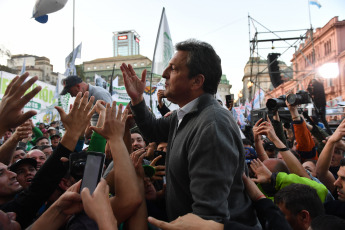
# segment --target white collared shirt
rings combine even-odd
[[[182,121],[182,120],[186,114],[188,114],[192,109],[194,107],[198,100],[198,98],[197,98],[193,100],[188,103],[182,107],[183,108],[178,109],[177,113],[178,121],[178,127]]]

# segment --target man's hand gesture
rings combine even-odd
[[[135,105],[139,103],[143,100],[143,94],[146,84],[146,69],[142,71],[142,76],[141,80],[138,78],[132,66],[130,65],[127,66],[124,62],[120,67],[121,71],[122,71],[125,87],[128,94],[131,97],[132,105]]]
[[[41,86],[36,86],[33,90],[26,94],[25,93],[34,83],[34,82],[38,80],[37,76],[33,77],[26,82],[23,81],[30,75],[27,72],[20,76],[16,76],[9,84],[1,101],[0,106],[0,120],[2,121],[0,127],[0,132],[1,136],[7,129],[14,128],[22,124],[27,120],[38,113],[33,110],[28,111],[23,114],[22,110],[27,103],[41,90]]]
[[[60,115],[63,124],[66,130],[66,134],[63,137],[61,142],[64,146],[72,151],[74,150],[78,138],[82,135],[90,121],[91,118],[95,111],[95,107],[91,110],[93,103],[94,99],[93,95],[88,102],[88,98],[89,92],[85,92],[83,96],[81,92],[79,92],[76,97],[75,101],[71,110],[67,115],[61,107],[55,107],[58,111]]]
[[[107,141],[110,141],[118,138],[122,141],[124,135],[125,127],[128,112],[126,109],[122,115],[122,110],[123,106],[121,103],[117,112],[116,114],[116,101],[114,101],[111,108],[109,103],[107,103],[106,107],[105,116],[105,120],[103,125],[101,128],[93,126],[89,128],[103,136]]]

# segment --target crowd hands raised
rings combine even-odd
[[[292,119],[291,130],[285,130],[286,136],[277,112],[272,121],[268,118],[259,120],[252,128],[253,143],[244,140],[247,167],[241,173],[241,189],[251,201],[251,205],[255,210],[254,214],[245,212],[261,223],[250,226],[228,218],[219,221],[214,218],[208,218],[198,212],[196,206],[174,220],[169,219],[165,208],[166,184],[166,167],[163,162],[166,157],[168,143],[161,141],[149,143],[139,128],[135,126],[134,119],[140,111],[144,93],[146,72],[139,79],[131,66],[124,63],[121,67],[128,95],[131,97],[131,106],[135,108],[133,114],[131,108],[96,100],[93,96],[89,97],[89,92],[79,92],[68,115],[62,108],[57,107],[65,132],[62,138],[56,128],[44,136],[44,127],[36,128],[30,118],[35,115],[34,111],[22,112],[23,107],[40,91],[40,86],[25,94],[38,78],[34,77],[27,81],[28,73],[13,79],[9,85],[0,104],[0,120],[0,131],[3,136],[10,130],[16,130],[6,140],[0,148],[0,225],[3,229],[162,229],[170,230],[189,229],[342,229],[345,225],[345,175],[344,145],[342,138],[345,134],[345,121],[342,122],[333,134],[323,140],[318,136],[313,139],[312,128],[298,112],[296,106],[288,105]],[[80,191],[81,180],[70,171],[69,157],[78,147],[81,137],[91,138],[87,151],[103,152],[106,156],[105,171],[92,195],[87,187]],[[162,98],[172,96],[160,90],[158,107],[164,117],[162,121],[169,121],[174,114],[162,103]],[[90,125],[90,121],[95,112],[100,116],[95,126]],[[315,144],[317,137],[322,145],[322,149]],[[168,80],[171,76],[165,70],[164,75]],[[190,181],[196,176],[192,171]],[[140,119],[136,123],[142,127]],[[203,82],[202,77],[196,79]]]

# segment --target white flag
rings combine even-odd
[[[152,69],[152,73],[159,74],[157,75],[162,75],[162,74],[164,70],[168,65],[168,64],[174,53],[174,47],[172,41],[170,32],[166,15],[165,14],[165,8],[163,8],[160,24],[157,36],[154,54],[153,58]]]
[[[112,86],[115,87],[119,87],[118,83],[119,81],[118,75],[113,81]]]
[[[75,60],[77,58],[81,58],[81,53],[82,43],[81,43],[66,57],[65,62],[65,76],[76,75]]]
[[[57,80],[56,85],[54,96],[54,99],[56,99],[60,98],[60,94],[64,87],[62,83],[62,79],[65,78],[62,74],[59,73],[58,76]]]

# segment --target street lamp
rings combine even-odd
[[[253,85],[254,85],[252,81],[249,81],[247,84],[247,86],[249,94],[249,98],[248,98],[250,103],[251,99],[252,94],[251,96],[252,93],[252,89],[251,91]]]

